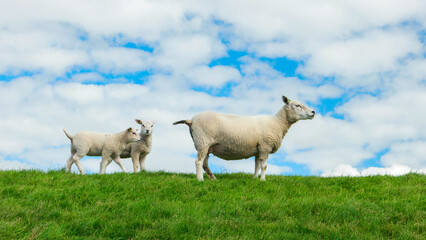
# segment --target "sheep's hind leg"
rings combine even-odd
[[[203,148],[205,149],[200,149],[198,152],[196,161],[195,162],[196,168],[196,172],[197,178],[199,181],[203,181],[204,180],[203,177],[202,167],[204,159],[208,156],[208,149],[210,148]]]
[[[67,173],[70,172],[73,162],[74,164],[73,157],[75,154],[75,153],[71,155],[67,161],[66,170]]]
[[[119,156],[118,156],[113,159],[121,168],[124,173],[126,173],[126,171],[122,162]]]
[[[72,158],[73,160],[76,164],[82,176],[83,175],[85,174],[85,172],[81,165],[80,160],[84,155],[79,155],[77,152]]]
[[[216,180],[216,178],[210,169],[208,164],[209,154],[210,153],[208,153],[203,162],[203,168],[207,175],[211,180]]]

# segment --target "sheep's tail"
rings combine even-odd
[[[72,136],[67,133],[65,129],[63,129],[64,132],[67,137],[72,141]]]
[[[189,126],[190,128],[192,125],[192,121],[190,120],[179,120],[181,121],[177,121],[172,124],[174,125],[181,124],[185,124]]]

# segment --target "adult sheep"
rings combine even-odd
[[[196,173],[198,181],[203,181],[202,167],[210,179],[216,179],[208,165],[208,159],[210,152],[220,158],[227,160],[238,160],[255,156],[255,168],[254,177],[258,178],[259,169],[261,169],[261,180],[265,180],[265,174],[267,166],[267,161],[269,154],[274,153],[280,148],[283,138],[291,126],[299,120],[309,119],[313,119],[315,112],[310,108],[297,101],[291,101],[286,97],[282,95],[282,99],[285,104],[278,112],[275,116],[241,116],[211,112],[203,112],[193,117],[192,120],[183,120],[172,123],[175,125],[184,123],[189,126],[191,136],[197,151],[196,168]]]

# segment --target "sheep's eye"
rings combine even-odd
[[[144,123],[143,125],[142,123],[142,127],[145,127]]]
[[[300,107],[302,106],[298,104],[294,106],[301,108]]]

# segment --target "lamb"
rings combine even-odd
[[[104,174],[107,166],[113,159],[125,173],[125,169],[119,157],[121,153],[125,148],[127,144],[141,139],[137,129],[129,128],[121,132],[114,134],[99,133],[86,131],[79,132],[73,136],[67,133],[65,129],[62,130],[71,141],[71,155],[67,161],[66,172],[70,172],[71,166],[75,162],[82,176],[85,172],[80,163],[80,159],[86,155],[89,156],[102,156],[102,160],[100,166],[100,174]]]
[[[141,173],[144,169],[146,156],[151,152],[152,144],[152,134],[155,121],[147,121],[143,122],[136,118],[136,122],[141,125],[141,130],[140,134],[141,138],[141,141],[135,142],[128,144],[119,157],[124,158],[132,158],[133,166],[135,174],[138,170],[139,164]]]
[[[278,150],[285,135],[291,126],[299,120],[310,119],[314,119],[315,111],[296,100],[291,101],[286,97],[282,95],[284,105],[275,116],[252,116],[248,117],[210,112],[203,112],[193,117],[192,120],[183,120],[172,123],[175,125],[184,123],[189,126],[190,133],[197,151],[196,168],[196,173],[198,181],[203,181],[202,167],[209,178],[213,180],[216,178],[211,171],[208,165],[209,153],[226,160],[238,160],[255,156],[255,167],[254,178],[258,178],[259,169],[261,169],[261,178],[264,182],[268,156]]]

